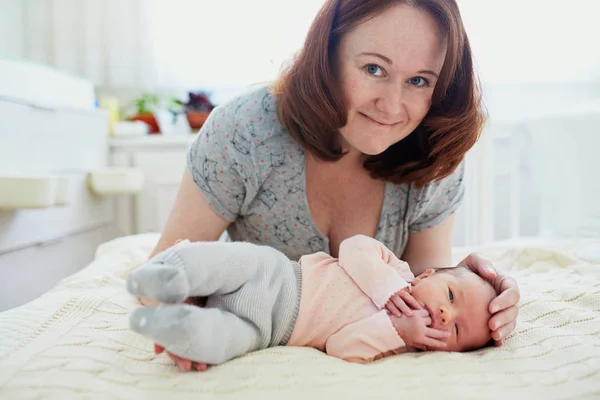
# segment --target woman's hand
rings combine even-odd
[[[423,309],[417,301],[410,293],[409,289],[408,287],[399,291],[391,297],[388,301],[385,306],[387,310],[393,314],[394,316],[399,317],[403,314],[409,316],[413,316],[413,310]]]
[[[156,301],[149,298],[143,297],[139,297],[138,299],[142,305],[149,307],[154,306],[156,306],[160,303]]]
[[[154,350],[156,354],[160,354],[164,352],[176,363],[179,368],[186,372],[193,370],[203,372],[208,369],[208,364],[198,362],[182,358],[165,350],[165,348],[155,343],[154,346]],[[189,304],[201,307],[205,306],[205,298],[197,297],[191,297],[184,300],[184,304]],[[149,300],[152,302],[157,304],[159,303]]]
[[[518,312],[517,304],[520,299],[520,292],[516,280],[504,272],[494,269],[490,260],[477,253],[472,253],[456,266],[467,267],[485,279],[490,281],[498,295],[489,305],[489,311],[493,315],[489,322],[489,326],[492,332],[492,337],[495,341],[497,346],[501,345],[503,340],[515,329]]]
[[[182,358],[167,351],[167,355],[177,364],[179,368],[186,372],[192,370],[192,369],[198,371],[203,372],[207,370],[208,366],[207,364],[197,362]],[[154,345],[154,350],[157,355],[165,351],[163,347],[157,344]]]

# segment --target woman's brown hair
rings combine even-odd
[[[419,186],[447,177],[457,168],[467,151],[477,142],[485,121],[478,83],[474,73],[470,45],[455,0],[327,0],[316,17],[307,35],[304,45],[291,66],[281,74],[274,87],[280,119],[293,137],[307,150],[322,160],[337,161],[344,155],[339,144],[339,129],[347,123],[347,109],[342,90],[337,83],[334,62],[341,38],[356,26],[397,4],[406,4],[427,12],[435,19],[441,32],[447,39],[447,51],[442,70],[434,91],[430,110],[418,127],[406,138],[391,146],[383,153],[368,157],[363,166],[375,177],[396,183],[414,183]]]

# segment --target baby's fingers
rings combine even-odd
[[[427,310],[423,309],[419,309],[421,310],[413,310],[413,313],[415,317],[424,319],[424,323],[427,327],[428,326],[432,323],[430,314]]]
[[[429,349],[444,349],[447,345],[444,341],[436,339],[429,337],[423,337],[419,342],[420,345],[425,345]]]
[[[408,316],[412,316],[413,312],[400,297],[400,296],[396,294],[396,295],[392,296],[391,300],[400,311],[402,313]]]
[[[387,304],[386,302],[386,308],[396,317],[400,318],[402,314],[401,312],[396,306],[393,302],[392,300],[389,300]]]
[[[432,328],[426,328],[425,333],[426,336],[430,338],[442,339],[446,339],[447,338],[451,335],[450,332]]]
[[[404,303],[413,309],[417,310],[418,309],[422,309],[422,307],[414,297],[407,291],[404,290],[399,293],[399,297],[403,300]]]

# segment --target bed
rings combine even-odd
[[[488,348],[470,353],[433,353],[405,354],[366,365],[356,365],[329,357],[313,349],[276,347],[247,355],[202,373],[181,373],[165,355],[154,355],[152,343],[128,329],[128,314],[140,304],[124,290],[124,277],[144,261],[158,239],[158,234],[139,234],[111,240],[98,247],[94,261],[81,271],[63,280],[50,291],[35,300],[20,307],[0,313],[0,397],[9,399],[70,398],[160,399],[169,398],[302,398],[388,398],[395,395],[404,398],[508,399],[585,399],[600,398],[600,240],[592,239],[552,241],[546,240],[498,244],[477,249],[493,259],[496,265],[511,269],[522,289],[521,312],[516,330],[501,348]],[[454,251],[454,260],[459,260],[474,248],[461,248]]]

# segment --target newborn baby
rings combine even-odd
[[[412,282],[411,294],[426,311],[431,320],[431,328],[443,330],[450,333],[444,348],[439,350],[460,352],[474,350],[485,346],[492,341],[488,323],[491,316],[488,305],[497,294],[491,284],[466,267],[458,267],[456,268],[445,268],[426,271]]]
[[[161,302],[162,306],[141,308],[133,312],[130,320],[132,329],[156,342],[158,350],[166,349],[175,360],[190,360],[198,364],[219,364],[246,353],[274,346],[309,346],[344,360],[363,363],[408,351],[425,350],[465,351],[482,347],[491,341],[488,306],[496,294],[491,285],[466,268],[428,270],[415,279],[408,266],[377,240],[357,234],[341,243],[338,259],[321,252],[303,256],[298,262],[291,261],[280,252],[270,247],[246,243],[198,242],[183,241],[162,252],[128,277],[127,288],[131,294]],[[191,296],[207,297],[205,308],[182,303]]]

